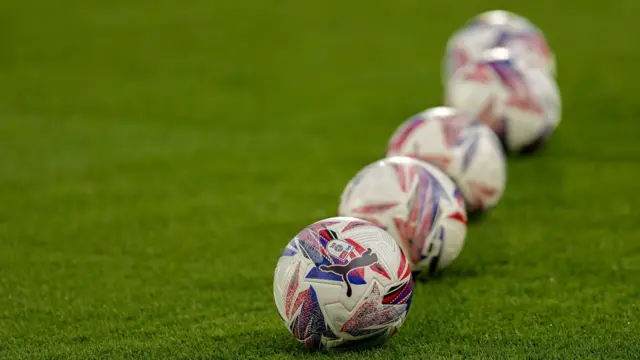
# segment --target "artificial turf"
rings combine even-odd
[[[0,359],[282,359],[305,358],[350,359],[531,358],[640,358],[640,186],[639,28],[637,0],[435,1],[192,0],[183,2],[163,0],[9,1],[0,4]],[[529,17],[544,30],[557,56],[559,81],[564,101],[564,119],[549,145],[534,157],[510,158],[507,191],[495,211],[470,225],[467,243],[459,259],[441,277],[415,287],[412,310],[400,332],[383,347],[362,352],[309,355],[280,322],[272,297],[272,273],[280,253],[290,238],[310,222],[334,215],[342,187],[361,167],[381,157],[392,130],[409,115],[441,102],[440,60],[447,37],[471,15],[493,8],[508,8]]]

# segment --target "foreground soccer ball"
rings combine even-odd
[[[504,47],[510,49],[514,55],[514,59],[519,62],[521,66],[539,69],[554,77],[556,70],[555,59],[541,30],[525,18],[508,11],[496,10],[483,13],[473,18],[461,29],[454,34],[447,43],[447,47],[443,62],[442,74],[445,85],[456,71],[467,64],[477,61],[481,58],[484,51],[496,47]]]
[[[425,272],[432,273],[449,265],[459,254],[463,246],[466,233],[466,213],[462,197],[452,181],[436,167],[413,158],[397,156],[385,159],[374,163],[361,170],[347,185],[342,195],[339,210],[339,215],[358,217],[371,222],[388,231],[402,248],[410,259],[412,268],[415,273]]]
[[[464,197],[468,212],[482,212],[496,206],[504,191],[506,183],[506,163],[499,139],[488,127],[468,115],[449,107],[435,107],[418,114],[408,120],[399,127],[390,140],[386,156],[405,156],[414,157],[437,166],[454,180]]]
[[[509,50],[504,48],[495,48],[485,52],[481,60],[463,67],[449,81],[446,91],[446,104],[479,119],[494,130],[506,148],[511,151],[528,153],[534,151],[549,138],[560,122],[561,103],[559,90],[553,78],[536,69],[522,69],[513,59]]]
[[[308,348],[363,347],[379,344],[393,335],[403,323],[410,308],[413,284],[409,264],[404,254],[388,233],[368,222],[359,219],[346,217],[334,217],[317,222],[305,228],[291,240],[280,257],[275,271],[274,288],[274,297],[280,317],[292,334]]]

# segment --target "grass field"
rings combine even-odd
[[[523,358],[640,359],[640,178],[639,31],[637,0],[419,1],[194,0],[185,2],[163,0],[25,1],[0,2],[0,355],[1,359],[366,359]],[[439,63],[448,35],[471,15],[492,8],[508,8],[528,16],[544,29],[556,53],[565,116],[550,145],[533,158],[510,158],[507,191],[500,205],[482,221],[472,224],[463,254],[443,276],[415,288],[412,310],[400,333],[382,348],[357,353],[307,354],[282,325],[272,299],[272,273],[281,250],[293,235],[310,222],[335,214],[340,190],[359,168],[381,157],[390,134],[405,117],[441,101]]]

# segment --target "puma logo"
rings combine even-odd
[[[347,296],[350,297],[352,293],[351,285],[348,279],[348,275],[351,271],[356,269],[361,268],[375,264],[378,260],[377,255],[372,253],[372,251],[369,247],[361,256],[353,259],[344,265],[330,265],[332,266],[323,265],[319,267],[321,271],[331,272],[337,275],[342,276],[343,280],[347,285]]]

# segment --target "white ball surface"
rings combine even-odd
[[[542,31],[526,18],[508,11],[500,10],[494,10],[480,14],[473,18],[451,36],[447,44],[445,55],[443,59],[442,72],[443,81],[445,85],[458,69],[468,64],[479,60],[486,50],[497,47],[504,47],[510,49],[514,55],[514,59],[522,66],[538,69],[554,77],[556,73],[555,57],[548,44]]]
[[[339,210],[340,216],[351,216],[361,218],[371,222],[388,231],[405,252],[410,260],[413,271],[417,273],[432,273],[446,267],[458,257],[465,241],[467,216],[462,197],[453,182],[436,167],[413,158],[397,156],[380,160],[362,169],[348,184],[342,194]]]
[[[513,152],[528,152],[536,149],[550,137],[559,124],[561,111],[560,93],[554,79],[543,72],[535,69],[521,67],[513,59],[512,54],[507,48],[495,48],[485,52],[481,60],[467,65],[457,71],[447,84],[445,99],[446,104],[477,118],[494,130],[507,149]]]
[[[414,116],[401,125],[392,136],[388,146],[387,156],[407,156],[416,158],[436,166],[454,180],[464,197],[468,212],[483,212],[496,206],[505,190],[506,182],[506,161],[498,138],[488,127],[472,117],[450,107],[434,107],[426,110]]]
[[[408,260],[391,236],[385,231],[366,221],[348,217],[335,217],[316,222],[299,232],[287,245],[278,262],[274,276],[274,297],[278,312],[285,325],[296,338],[309,349],[363,347],[381,343],[396,333],[405,320],[411,304],[413,283]]]

